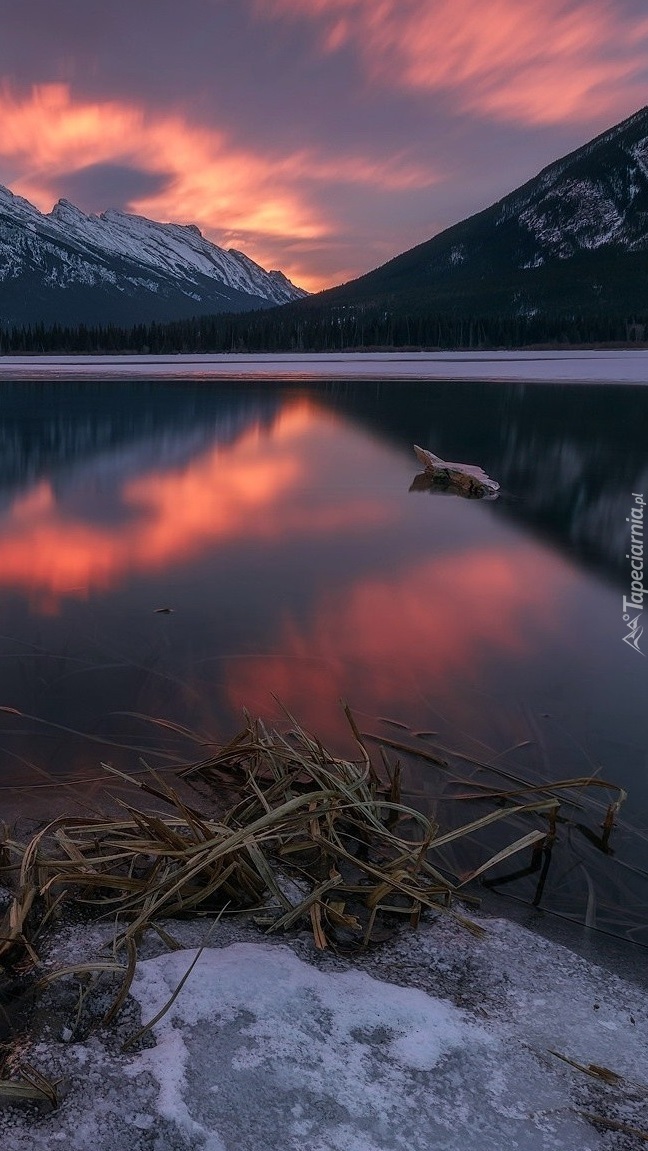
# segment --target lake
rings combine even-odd
[[[648,807],[648,636],[624,617],[623,598],[631,595],[630,523],[648,496],[648,390],[640,382],[645,359],[615,372],[606,356],[581,356],[583,380],[555,382],[565,358],[491,356],[438,357],[434,379],[380,377],[422,374],[416,357],[400,357],[384,372],[379,358],[316,370],[295,361],[263,371],[167,360],[163,372],[148,364],[3,362],[0,389],[0,780],[5,798],[29,810],[54,784],[99,778],[103,760],[125,770],[197,758],[202,746],[230,738],[242,723],[242,708],[285,725],[285,711],[345,755],[354,749],[340,700],[348,701],[360,727],[407,763],[409,793],[443,822],[478,817],[480,806],[461,781],[480,778],[475,762],[489,765],[488,779],[550,781],[586,776],[607,780],[629,791],[610,857],[596,841],[605,807],[579,815],[574,806],[542,900],[563,915],[648,944],[648,888],[644,849]],[[410,488],[420,469],[412,449],[415,442],[447,459],[479,464],[501,484],[501,497],[493,502]],[[510,861],[500,870],[501,890],[527,900],[536,892],[537,875],[514,874]],[[440,775],[425,755],[442,748],[455,772]],[[194,743],[169,723],[195,732]]]

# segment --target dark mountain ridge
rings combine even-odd
[[[397,312],[430,310],[447,313],[532,316],[542,311],[645,311],[648,307],[648,106],[551,165],[503,199],[357,279],[314,296],[299,306],[299,311],[322,307],[385,306]]]

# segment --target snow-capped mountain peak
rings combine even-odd
[[[195,224],[162,223],[117,210],[88,215],[69,201],[61,198],[49,214],[43,214],[27,201],[0,186],[0,323],[56,319],[60,322],[161,319],[229,310],[236,311],[282,304],[308,295],[279,272],[268,272],[244,254],[232,249],[228,251],[207,240]]]

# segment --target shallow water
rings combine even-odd
[[[592,841],[603,812],[573,817],[544,896],[565,914],[648,941],[642,830],[648,806],[647,638],[636,650],[624,641],[623,594],[629,594],[629,517],[637,494],[648,496],[648,390],[638,387],[443,381],[256,382],[137,380],[68,382],[57,380],[0,383],[0,705],[1,783],[29,804],[41,784],[98,776],[102,759],[130,771],[141,756],[158,765],[199,754],[192,742],[144,717],[185,725],[207,742],[234,734],[243,709],[280,718],[279,700],[304,725],[345,752],[353,749],[339,699],[348,700],[363,730],[425,750],[441,745],[466,756],[460,775],[475,775],[467,759],[479,759],[519,778],[550,779],[597,775],[629,789],[625,832],[615,834],[616,858],[604,857]],[[417,471],[414,441],[449,459],[481,464],[503,487],[496,503],[409,490]],[[445,820],[463,785],[406,753],[409,791]],[[537,874],[501,887],[531,898]],[[466,820],[479,814],[479,804],[462,800]]]

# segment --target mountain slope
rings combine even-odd
[[[388,307],[396,312],[431,310],[442,312],[529,315],[544,311],[598,311],[610,309],[632,312],[648,309],[648,106],[556,163],[499,202],[358,279],[310,298],[302,307],[366,305]]]
[[[248,310],[290,302],[307,295],[278,271],[267,272],[245,255],[233,249],[226,251],[205,239],[197,227],[159,223],[117,211],[88,216],[64,199],[60,200],[49,215],[41,214],[33,205],[0,186],[0,323],[126,323],[182,318],[193,315]]]

